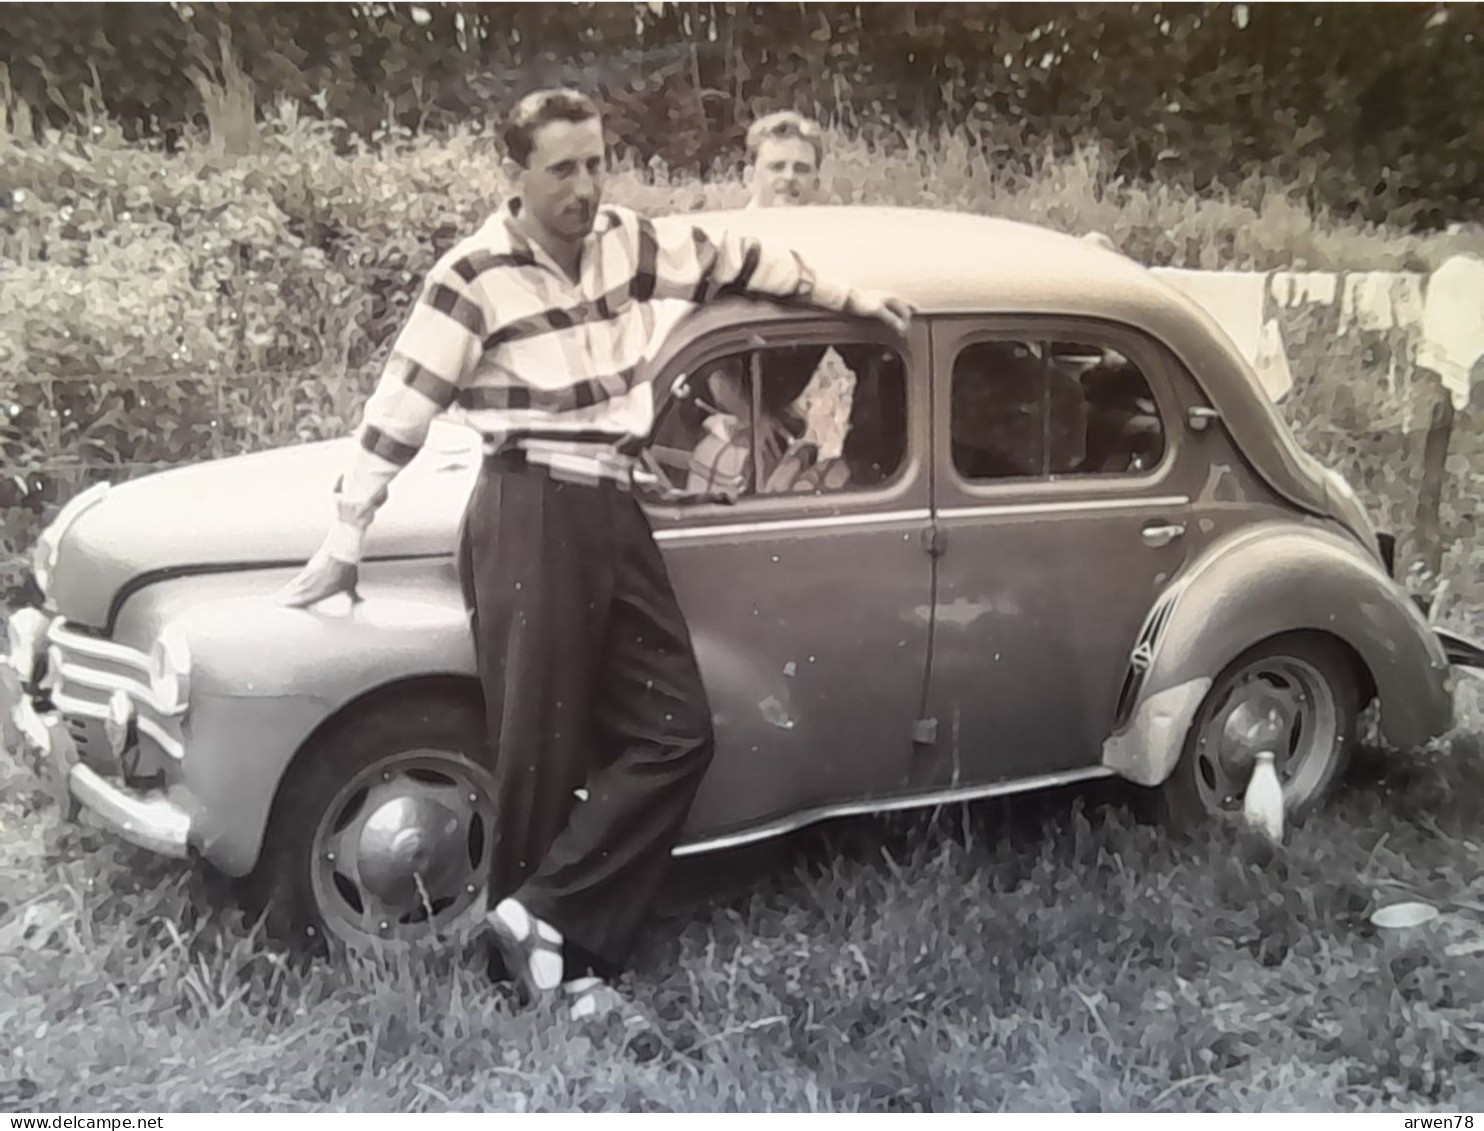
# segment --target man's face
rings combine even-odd
[[[754,168],[753,196],[756,204],[764,207],[810,204],[816,199],[820,185],[819,169],[813,146],[800,137],[766,138],[759,146]]]
[[[602,194],[605,153],[601,122],[594,118],[579,122],[555,121],[540,126],[533,135],[533,146],[527,165],[517,173],[517,186],[524,206],[541,226],[561,238],[573,240],[584,238],[592,229]]]

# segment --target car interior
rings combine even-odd
[[[733,353],[709,360],[681,379],[663,408],[646,461],[668,499],[732,498],[869,489],[889,481],[901,466],[907,449],[905,367],[897,351],[880,345],[855,343],[835,345],[780,345]],[[955,360],[951,399],[951,450],[956,469],[969,481],[1094,475],[1135,475],[1157,466],[1165,450],[1164,430],[1150,386],[1135,364],[1115,349],[1075,342],[991,340],[966,345]]]
[[[891,480],[904,461],[906,448],[906,393],[904,364],[897,351],[880,345],[852,344],[775,346],[728,355],[705,363],[679,381],[662,413],[647,459],[668,493],[701,497],[718,491],[737,498],[782,494],[813,494],[870,488]]]
[[[1075,342],[995,341],[971,343],[955,358],[950,409],[952,458],[959,473],[969,481],[1085,475],[1135,474],[1158,465],[1165,451],[1163,426],[1148,382],[1135,365],[1115,350]]]

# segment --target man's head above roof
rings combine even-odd
[[[761,118],[750,127],[747,134],[747,149],[750,163],[749,174],[753,207],[765,207],[817,203],[820,189],[820,169],[824,153],[823,132],[819,124],[793,111],[780,111]]]

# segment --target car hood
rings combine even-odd
[[[321,544],[334,517],[333,486],[352,459],[354,439],[291,446],[267,452],[221,459],[151,474],[116,486],[69,524],[62,538],[48,595],[62,616],[93,627],[106,628],[118,592],[156,577],[305,563]],[[366,540],[365,558],[450,555],[480,460],[479,436],[464,426],[442,421],[435,424],[417,458],[396,478]]]

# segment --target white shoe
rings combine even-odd
[[[615,988],[596,975],[566,981],[561,985],[561,992],[567,1003],[568,1016],[572,1021],[586,1020],[621,1012],[627,1003]]]
[[[551,993],[561,987],[564,970],[561,933],[553,926],[531,914],[525,907],[513,898],[505,898],[486,916],[508,973],[520,983],[530,999],[534,1000]]]

